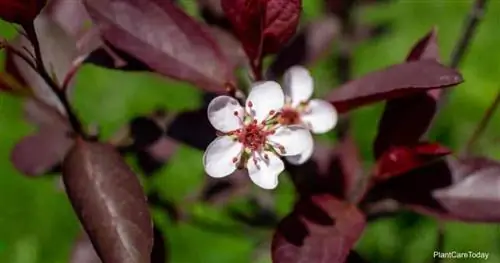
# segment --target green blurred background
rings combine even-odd
[[[52,178],[27,178],[15,170],[9,160],[11,149],[18,140],[33,132],[35,128],[23,120],[20,100],[2,93],[0,97],[0,250],[0,263],[67,263],[71,248],[79,232],[79,224],[65,195],[57,189],[57,182]],[[149,113],[158,106],[177,111],[197,108],[201,102],[201,93],[193,86],[141,73],[126,73],[86,65],[78,75],[74,103],[78,113],[86,123],[98,123],[105,137],[111,135],[133,117]],[[447,62],[472,2],[465,0],[416,0],[408,1],[401,0],[361,10],[355,14],[361,22],[392,22],[392,30],[381,38],[358,45],[354,53],[354,75],[358,76],[379,68],[403,61],[411,46],[434,26],[437,26],[442,59]],[[456,150],[463,145],[500,87],[500,32],[500,1],[490,1],[487,11],[460,69],[466,82],[454,89],[448,105],[441,113],[430,137]],[[270,262],[268,241],[272,233],[267,231],[250,231],[234,222],[217,208],[196,204],[191,211],[210,222],[215,221],[234,226],[235,231],[210,231],[185,223],[173,224],[163,211],[155,211],[155,215],[168,239],[172,263],[204,262],[209,263]],[[406,213],[392,218],[379,220],[369,225],[357,246],[361,255],[373,262],[389,263],[394,262],[416,263],[431,262],[436,239],[437,224],[434,219],[410,213]],[[147,186],[159,189],[164,198],[180,201],[203,183],[202,152],[183,145],[169,163],[154,176]],[[444,250],[490,252],[489,262],[500,262],[500,225],[447,223]],[[353,114],[355,137],[368,166],[371,161],[371,145],[376,133],[377,120],[383,108],[382,104],[356,110]],[[322,95],[336,84],[331,58],[324,58],[312,67],[318,95]],[[500,159],[499,141],[500,115],[496,114],[491,124],[479,143],[478,153]],[[293,189],[286,176],[281,176],[280,186],[274,193],[280,215],[285,215],[293,203]],[[323,11],[322,0],[304,0],[303,22],[314,19]],[[11,38],[15,33],[11,25],[0,23],[0,36]],[[182,4],[193,14],[195,9],[193,1],[183,0]],[[442,262],[484,262],[484,260],[449,260]],[[238,206],[241,200],[235,200],[233,205]],[[129,158],[133,167],[135,160]]]

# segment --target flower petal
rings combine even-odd
[[[255,83],[252,88],[247,99],[246,105],[246,109],[249,114],[253,115],[258,122],[264,120],[269,114],[271,110],[277,111],[281,109],[284,105],[284,95],[282,90],[280,86],[277,82],[273,81],[267,81],[263,82]]]
[[[289,156],[286,157],[286,158],[288,162],[294,165],[299,165],[303,164],[309,160],[313,154],[314,150],[314,147],[308,147],[305,151],[297,155]]]
[[[277,187],[278,181],[278,175],[283,171],[285,167],[283,162],[278,156],[271,152],[263,152],[267,158],[261,155],[251,157],[248,161],[247,166],[250,178],[255,184],[264,189],[273,189]]]
[[[334,128],[337,123],[338,119],[338,115],[336,109],[331,104],[327,102],[322,100],[315,99],[310,101],[306,110],[301,116],[302,121],[307,124],[313,133],[324,133]]]
[[[313,79],[308,70],[301,66],[294,66],[289,68],[284,75],[284,91],[285,95],[292,99],[292,106],[296,107],[302,102],[308,101],[311,97],[313,93]]]
[[[310,132],[307,128],[297,125],[290,126],[283,126],[277,129],[273,135],[269,135],[268,138],[271,144],[278,144],[284,147],[284,154],[278,149],[276,149],[280,155],[287,156],[296,155],[306,151],[311,150],[308,148],[313,148],[313,140],[312,136]]]
[[[237,100],[231,97],[227,96],[218,96],[211,101],[208,106],[207,112],[209,120],[213,127],[218,130],[224,132],[228,132],[237,129],[241,127],[241,121],[240,121],[243,117],[243,109]],[[239,116],[235,116],[235,112],[237,112]]]
[[[242,149],[242,144],[228,136],[223,136],[215,139],[207,148],[204,154],[203,159],[203,163],[206,173],[210,176],[217,178],[224,177],[230,174],[236,170],[236,164],[232,162],[234,157],[238,157]]]

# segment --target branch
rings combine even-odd
[[[56,83],[47,71],[45,67],[41,53],[40,46],[34,25],[30,23],[30,25],[24,27],[27,35],[33,46],[35,54],[35,61],[34,68],[40,75],[45,81],[50,88],[52,92],[56,95],[59,100],[64,108],[68,117],[68,120],[74,132],[85,138],[88,137],[83,129],[82,125],[76,114],[74,112],[66,95],[66,91]],[[33,63],[28,63],[29,65],[33,67]],[[26,61],[27,63],[26,58],[22,58]]]
[[[462,151],[461,156],[465,157],[471,153],[473,149],[474,145],[480,137],[488,125],[495,111],[500,104],[500,90],[499,90],[494,100],[490,106],[488,107],[475,130],[467,142],[466,145]]]
[[[453,50],[451,57],[450,66],[454,68],[458,67],[462,61],[468,49],[476,31],[480,21],[483,16],[486,9],[487,0],[475,0],[474,4],[473,4],[465,21],[463,29],[460,37]],[[443,105],[447,102],[449,95],[452,89],[445,89],[442,94],[438,102],[438,109],[442,108]]]

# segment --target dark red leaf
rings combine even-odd
[[[0,0],[0,18],[8,22],[15,23],[23,25],[27,25],[33,22],[33,21],[40,12],[45,5],[47,1],[45,0],[26,0],[22,1],[18,0]]]
[[[177,79],[190,82],[202,88],[220,93],[225,92],[225,84],[234,82],[233,70],[222,52],[207,32],[196,22],[170,1],[152,0],[112,0],[108,1],[94,0],[85,0],[85,5],[94,22],[99,28],[103,37],[115,47],[137,58],[158,73]]]
[[[444,188],[450,185],[456,180],[452,172],[452,168],[450,164],[450,160],[440,160],[429,165],[423,166],[400,175],[391,177],[386,180],[373,184],[362,202],[362,207],[368,206],[375,203],[386,200],[394,200],[400,203],[405,207],[413,209],[421,213],[442,216],[446,218],[451,217],[444,208],[432,195],[433,190]]]
[[[37,176],[46,174],[51,169],[62,161],[65,155],[74,141],[68,137],[67,130],[63,130],[59,127],[42,126],[36,134],[25,137],[18,142],[13,149],[11,155],[11,159],[14,166],[22,173],[29,176]]]
[[[54,167],[61,163],[64,157],[73,143],[73,141],[69,136],[71,129],[65,118],[52,108],[34,101],[28,100],[25,105],[25,111],[26,117],[29,121],[38,126],[38,130],[33,134],[23,138],[13,147],[11,154],[11,160],[16,169],[28,176],[37,176],[46,174]]]
[[[81,1],[54,0],[50,0],[46,8],[46,11],[52,19],[56,22],[70,35],[78,39],[85,31],[86,23],[90,22],[90,18]]]
[[[357,147],[354,141],[351,137],[347,136],[334,148],[329,148],[316,142],[314,153],[309,161],[299,166],[290,165],[287,168],[297,189],[301,196],[309,196],[324,193],[330,194],[342,199],[346,199],[355,191],[359,177],[362,173],[362,164]]]
[[[414,170],[399,176],[391,178],[374,186],[363,201],[363,206],[383,200],[392,199],[397,201],[405,207],[421,213],[447,220],[456,220],[470,222],[500,222],[500,215],[495,208],[500,204],[500,193],[497,188],[500,183],[500,163],[486,158],[474,158],[459,160],[449,158]]]
[[[102,263],[102,262],[96,253],[92,244],[85,232],[83,232],[76,241],[71,253],[69,263]]]
[[[379,158],[383,152],[393,145],[409,145],[417,143],[422,135],[426,132],[432,120],[437,108],[437,103],[441,90],[436,89],[418,93],[411,96],[394,99],[387,102],[385,109],[379,124],[379,131],[374,144],[374,149],[375,157]],[[439,50],[437,40],[437,32],[435,28],[419,41],[412,49],[406,61],[411,61],[429,59],[439,61]]]
[[[315,263],[344,263],[350,251],[363,232],[365,225],[365,220],[364,216],[355,206],[338,200],[329,195],[318,195],[299,201],[292,213],[281,221],[274,235],[272,245],[272,259],[274,263],[314,262]]]
[[[429,59],[440,61],[439,50],[437,35],[437,28],[434,27],[429,33],[417,42],[411,50],[406,60],[409,61]]]
[[[456,168],[456,172],[462,173],[467,172],[467,176],[456,183],[446,188],[433,191],[433,195],[444,208],[450,213],[464,221],[485,222],[500,222],[500,211],[498,208],[500,204],[500,163],[496,161],[490,160],[483,158],[473,158],[471,159],[462,160]]]
[[[89,142],[78,140],[65,158],[63,165],[63,179],[67,193],[72,205],[102,261],[108,263],[132,262],[137,263],[149,263],[151,259],[151,253],[153,245],[153,227],[145,195],[138,179],[119,154],[111,145],[94,142]]]
[[[61,84],[72,67],[74,61],[78,56],[78,52],[75,40],[64,31],[44,10],[35,20],[34,26],[37,33],[44,64],[49,73],[53,75],[57,83]],[[47,104],[57,108],[60,112],[64,114],[64,110],[62,105],[56,95],[52,92],[50,88],[40,75],[34,70],[24,61],[20,58],[16,56],[12,56],[12,62],[22,79],[38,98]],[[24,49],[28,50],[33,54],[33,48],[29,40],[22,36],[20,36],[13,41],[12,45],[16,48],[30,57]],[[69,91],[70,95],[74,82],[71,82]]]
[[[220,47],[223,47],[222,51],[228,59],[234,68],[241,67],[248,65],[248,59],[244,51],[240,42],[231,34],[224,30],[217,27],[206,27],[206,30],[211,33],[211,34],[216,41]]]
[[[242,43],[247,54],[252,61],[266,54],[274,53],[280,50],[294,34],[298,25],[302,6],[301,0],[221,0],[221,4],[223,9],[231,23],[234,31]]]
[[[332,91],[326,98],[336,107],[339,112],[346,112],[355,108],[380,101],[411,95],[418,92],[434,89],[444,88],[459,84],[463,81],[460,73],[453,69],[444,66],[433,60],[419,60],[395,65],[369,74],[349,82]]]
[[[373,174],[373,179],[377,180],[381,180],[402,174],[416,168],[426,165],[435,160],[451,153],[451,150],[437,143],[420,143],[416,145],[402,146],[394,146],[388,149],[377,161],[374,176]]]
[[[277,79],[284,74],[285,71],[292,66],[297,65],[303,65],[307,66],[312,64],[322,57],[327,56],[329,51],[332,50],[332,44],[339,33],[340,27],[338,21],[334,17],[326,16],[311,23],[302,29],[289,43],[289,44],[280,51],[268,69],[266,74],[268,79]]]

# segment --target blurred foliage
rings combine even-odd
[[[31,133],[34,129],[22,119],[21,100],[0,93],[0,164],[2,171],[0,182],[0,262],[17,263],[62,263],[67,261],[73,241],[79,233],[78,222],[64,194],[57,188],[58,182],[54,177],[26,178],[15,171],[9,160],[11,147],[21,138]],[[195,88],[186,84],[143,73],[124,73],[86,65],[78,75],[74,103],[78,113],[87,124],[99,124],[104,138],[110,136],[133,117],[146,114],[159,106],[172,111],[194,109],[201,104],[201,93]],[[363,22],[391,22],[391,32],[378,39],[364,43],[357,47],[354,54],[354,76],[402,61],[411,46],[433,26],[437,26],[443,62],[447,62],[472,1],[418,1],[400,0],[365,8],[355,14]],[[429,137],[439,141],[455,150],[459,150],[499,88],[500,54],[497,50],[500,39],[497,29],[499,22],[495,14],[500,13],[500,1],[491,1],[484,19],[460,68],[466,81],[454,90],[448,105],[441,113]],[[167,237],[173,263],[209,262],[270,262],[266,241],[272,232],[240,231],[235,227],[234,233],[207,230],[196,225],[172,222],[162,211],[155,211],[155,216]],[[399,262],[417,263],[430,261],[436,240],[436,223],[434,219],[408,213],[393,218],[380,220],[370,224],[358,245],[361,254],[374,262],[394,263]],[[162,197],[176,201],[180,201],[199,187],[204,179],[200,151],[183,146],[168,165],[154,175],[151,187],[161,190]],[[445,250],[490,252],[489,262],[500,262],[500,227],[495,225],[446,223]],[[370,163],[372,146],[382,105],[376,105],[353,112],[355,138],[360,145],[363,157]],[[312,68],[317,88],[317,94],[321,95],[335,86],[333,57],[325,57]],[[480,141],[479,152],[500,160],[499,136],[497,129],[500,125],[500,112],[495,115],[489,128]],[[287,177],[282,174],[280,187],[275,193],[279,215],[284,216],[293,202],[293,189]],[[214,220],[230,225],[234,223],[218,209],[197,205],[192,208],[200,218],[208,222]],[[322,0],[306,0],[304,4],[304,22],[313,19],[322,11]],[[16,33],[11,25],[0,23],[0,35],[10,38]],[[196,13],[192,1],[186,0],[181,3],[189,9],[191,14]],[[466,260],[471,263],[485,261]],[[450,259],[446,263],[458,262]]]

